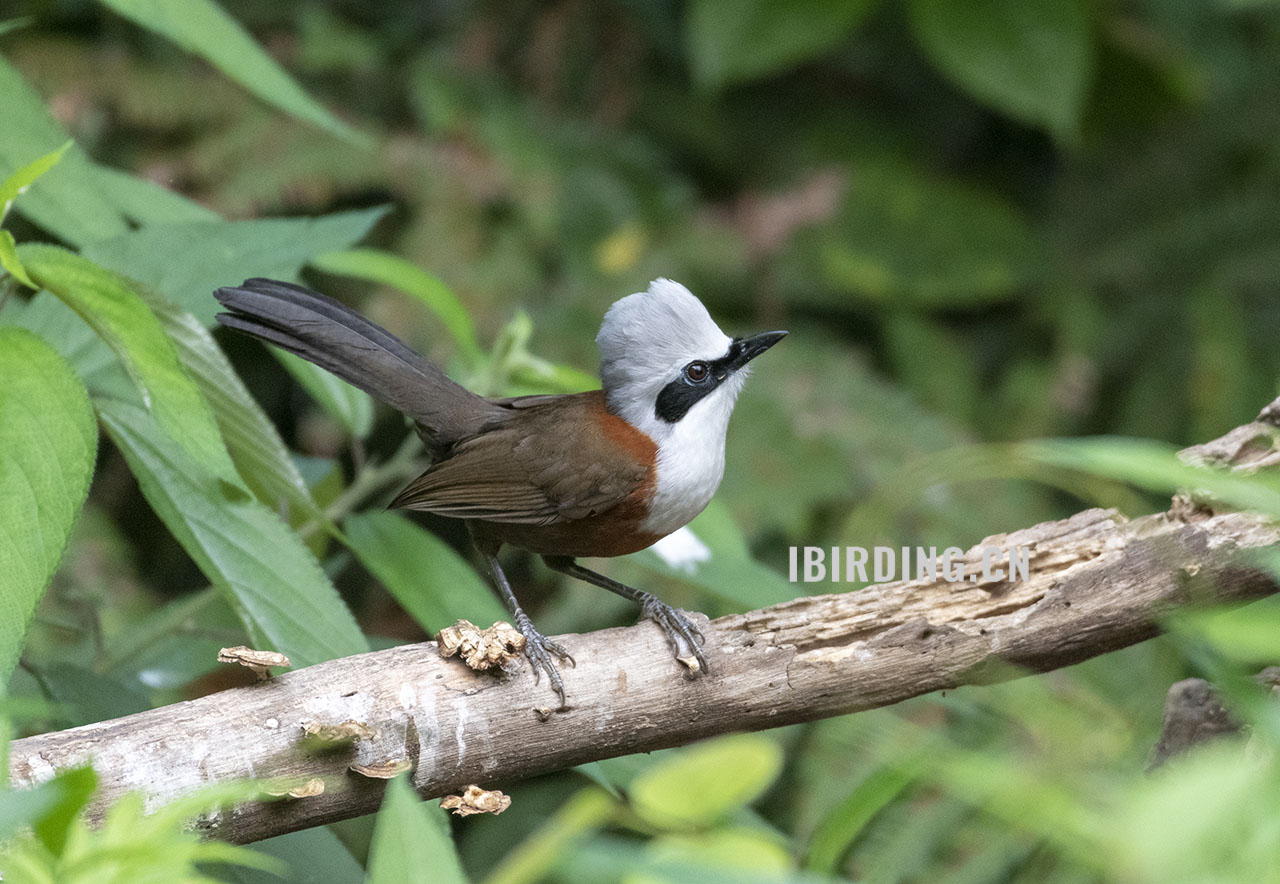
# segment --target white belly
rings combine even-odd
[[[649,516],[642,526],[643,530],[665,536],[686,525],[706,507],[720,484],[724,470],[724,436],[686,440],[681,438],[684,434],[677,431],[661,447],[658,454],[656,490],[651,504]]]

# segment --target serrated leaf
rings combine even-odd
[[[220,220],[217,213],[182,195],[150,180],[123,171],[95,164],[92,168],[94,178],[104,196],[126,216],[141,226],[215,221]]]
[[[24,244],[18,251],[31,277],[77,312],[115,352],[141,393],[144,402],[162,428],[204,467],[226,481],[237,485],[241,481],[228,454],[212,414],[197,385],[183,370],[174,348],[158,319],[138,293],[134,283],[62,248],[40,244]]]
[[[171,440],[144,409],[127,403],[103,399],[96,403],[100,419],[128,462],[147,501],[212,584],[229,589],[255,635],[264,639],[266,648],[287,654],[297,667],[369,650],[349,610],[302,541],[267,506],[226,484]]]
[[[483,625],[509,617],[487,584],[452,548],[399,513],[388,511],[372,511],[349,516],[342,525],[349,546],[367,570],[377,577],[405,610],[431,635],[462,617]]]
[[[84,386],[64,359],[48,345],[25,330],[4,327],[0,331],[0,443],[0,684],[6,682],[19,657],[25,631],[68,543],[72,527],[86,497],[96,457],[97,429]]]
[[[82,254],[97,263],[153,287],[207,326],[221,307],[212,295],[214,289],[256,276],[293,280],[302,266],[316,254],[347,248],[364,236],[387,209],[383,207],[307,218],[154,225],[87,246]],[[367,395],[318,367],[271,347],[274,354],[315,399],[353,435],[362,438],[372,429],[373,404]]]
[[[1077,134],[1094,67],[1094,44],[1084,0],[1055,0],[1045,3],[1029,3],[1024,0],[910,0],[910,20],[916,36],[930,59],[955,83],[981,101],[1017,119],[1046,128],[1063,140],[1073,140]]]
[[[214,316],[221,308],[211,293],[220,286],[238,284],[247,278],[258,276],[292,280],[304,264],[318,254],[347,248],[363,237],[386,212],[386,206],[370,209],[335,213],[319,217],[216,221],[155,225],[94,243],[81,251],[86,258],[154,288],[206,325],[212,325]]]
[[[221,842],[204,840],[191,829],[191,817],[244,801],[260,791],[260,786],[244,781],[206,786],[149,812],[141,792],[128,792],[104,810],[101,819],[91,825],[82,815],[70,811],[73,800],[82,805],[92,787],[92,770],[86,774],[79,774],[80,780],[63,786],[65,804],[36,825],[36,838],[22,836],[6,844],[5,863],[6,880],[29,882],[83,882],[149,884],[160,882],[213,882],[200,872],[199,864],[245,864],[269,870],[280,876],[286,871],[280,863],[259,853]]]
[[[465,884],[468,880],[461,867],[444,812],[438,808],[424,805],[402,775],[388,784],[382,808],[378,814],[370,850],[367,884]]]
[[[308,519],[325,520],[297,466],[275,427],[246,388],[207,329],[192,316],[159,298],[152,297],[147,299],[175,347],[182,365],[194,380],[208,403],[239,474],[262,501],[273,508],[286,501]]]
[[[691,827],[709,826],[759,797],[770,786],[781,770],[783,758],[781,750],[774,740],[759,734],[744,734],[718,738],[696,744],[664,758],[636,777],[629,786],[631,806],[645,822],[663,829],[684,830]]]
[[[374,249],[355,249],[322,254],[311,260],[311,265],[324,272],[357,278],[389,286],[413,296],[439,318],[464,354],[473,364],[481,359],[481,351],[470,316],[451,289],[441,280],[410,262],[394,254]]]
[[[823,54],[849,35],[877,5],[877,0],[789,0],[785,2],[770,0],[748,0],[736,3],[726,3],[715,0],[693,0],[687,8],[686,45],[696,77],[705,87],[718,88],[732,83],[749,81],[793,66]]]
[[[13,301],[0,312],[0,324],[8,323],[26,328],[50,344],[70,362],[92,396],[110,396],[140,403],[141,399],[136,387],[109,346],[73,309],[48,291],[41,291],[25,303]]]
[[[65,241],[78,246],[93,240],[117,235],[128,229],[125,221],[98,189],[91,164],[79,147],[73,146],[56,166],[31,187],[18,208],[21,215]],[[16,69],[0,58],[0,96],[4,96],[4,118],[0,130],[0,177],[7,177],[36,157],[44,155],[66,143],[67,135],[49,112],[40,96],[26,83]]]
[[[155,32],[202,58],[264,101],[298,118],[351,142],[366,143],[367,139],[337,118],[307,94],[297,82],[269,55],[259,46],[242,26],[211,0],[101,0],[105,4],[142,27]]]
[[[37,180],[56,165],[74,142],[69,140],[59,148],[38,158],[15,171],[0,183],[0,222],[2,222],[18,196],[24,192]]]

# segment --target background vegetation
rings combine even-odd
[[[411,521],[381,506],[419,465],[402,420],[309,367],[210,331],[213,288],[255,275],[298,276],[362,308],[485,394],[589,388],[596,327],[608,303],[662,275],[685,281],[732,330],[788,327],[793,335],[759,364],[733,422],[724,489],[694,528],[717,554],[697,575],[674,574],[651,552],[607,564],[611,573],[714,616],[802,592],[780,577],[789,544],[961,545],[1098,502],[1140,512],[1164,508],[1163,498],[1114,482],[1165,460],[1147,452],[1101,478],[1094,459],[1037,464],[1021,439],[1117,433],[1183,444],[1206,440],[1250,418],[1278,391],[1280,314],[1280,10],[1270,0],[748,0],[383,3],[225,0],[15,0],[0,16],[0,257],[7,272],[0,322],[0,677],[10,680],[1,711],[21,734],[92,722],[229,686],[240,676],[213,662],[218,647],[242,642],[287,651],[297,666],[420,637],[461,616],[490,620],[501,611],[467,561],[457,525]],[[381,815],[275,839],[243,852],[197,846],[178,831],[181,810],[140,822],[140,805],[124,801],[98,833],[74,820],[94,778],[73,772],[32,793],[0,793],[0,840],[34,822],[0,860],[7,880],[177,881],[197,864],[217,880],[562,882],[770,881],[1280,881],[1279,719],[1244,675],[1280,656],[1275,605],[1178,620],[1171,636],[1048,676],[921,699],[887,710],[606,763],[509,787],[515,804],[504,816],[449,825],[395,783]],[[1215,677],[1252,727],[1249,752],[1230,742],[1148,776],[1166,687],[1191,673]],[[513,571],[544,632],[581,631],[630,620],[628,606],[514,558]]]

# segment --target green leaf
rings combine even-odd
[[[52,780],[32,792],[4,792],[6,809],[0,813],[6,819],[0,825],[0,832],[12,825],[14,817],[25,812],[25,822],[32,825],[37,837],[49,851],[58,856],[65,847],[68,831],[96,789],[97,778],[92,767],[86,765],[62,771]]]
[[[553,364],[533,354],[529,347],[533,334],[532,318],[520,309],[502,330],[494,342],[489,360],[476,383],[483,394],[522,395],[528,393],[560,393],[599,389],[599,381],[593,376],[570,366]]]
[[[31,276],[75,310],[112,348],[139,389],[144,403],[164,430],[206,468],[233,485],[241,483],[210,410],[197,385],[183,370],[172,344],[154,313],[149,309],[132,282],[59,247],[27,243],[18,250]]]
[[[38,668],[41,687],[58,706],[60,717],[69,726],[74,727],[132,714],[152,708],[148,691],[135,679],[97,674],[85,668],[67,662],[54,662]]]
[[[900,795],[913,780],[913,775],[897,767],[890,766],[873,771],[849,793],[836,809],[827,816],[812,837],[806,867],[813,871],[826,874],[835,874],[843,857],[853,842],[877,813]]]
[[[212,295],[213,289],[257,276],[292,280],[307,261],[317,254],[347,248],[362,237],[386,211],[386,207],[331,214],[317,218],[280,219],[155,225],[86,247],[82,254],[95,262],[153,287],[208,326],[220,307]],[[312,364],[271,347],[274,354],[319,403],[355,436],[366,436],[372,427],[373,407],[367,395]]]
[[[307,391],[309,395],[346,428],[349,433],[358,438],[363,438],[371,432],[373,424],[373,410],[372,399],[363,392],[319,367],[293,354],[269,346],[270,352]]]
[[[313,258],[310,265],[324,272],[367,280],[395,288],[415,297],[440,319],[466,357],[473,365],[481,359],[481,350],[470,316],[451,289],[439,279],[410,262],[394,254],[374,249],[356,249],[323,254]]]
[[[195,381],[208,404],[239,474],[262,501],[273,508],[286,501],[308,519],[326,521],[308,486],[275,427],[241,381],[208,330],[191,315],[156,297],[150,297],[148,301],[174,345],[183,367]]]
[[[1273,477],[1256,473],[1249,475],[1183,463],[1172,445],[1140,439],[1096,437],[1085,439],[1048,440],[1021,444],[1014,449],[1019,455],[1039,464],[1083,472],[1124,482],[1158,493],[1189,492],[1197,496],[1207,496],[1232,506],[1254,511],[1280,519],[1280,483]],[[1276,445],[1278,441],[1260,438],[1253,445]]]
[[[948,308],[980,306],[1013,296],[1039,272],[1038,245],[1030,229],[1015,209],[988,190],[936,178],[923,169],[889,163],[863,169],[851,180],[842,208],[821,250],[826,277],[839,292],[872,302]]]
[[[13,300],[0,314],[0,323],[10,323],[27,329],[50,344],[69,361],[93,397],[105,396],[140,402],[140,395],[121,362],[106,343],[72,308],[48,291],[41,291],[25,304]]]
[[[33,18],[25,16],[0,22],[0,35],[2,35],[20,29],[29,25],[33,22]]]
[[[1035,4],[1019,0],[911,0],[908,7],[914,32],[929,58],[955,83],[981,101],[1026,123],[1043,126],[1067,142],[1076,137],[1093,73],[1094,45],[1084,0],[1054,0]]]
[[[449,830],[448,820],[443,809],[425,806],[413,791],[405,777],[401,775],[388,783],[382,808],[379,812],[370,849],[367,884],[466,884],[468,879],[462,870]]]
[[[483,626],[509,617],[486,583],[452,548],[399,513],[387,511],[372,511],[349,516],[342,525],[348,544],[367,570],[377,577],[405,610],[431,635],[462,617]]]
[[[1205,609],[1187,609],[1174,614],[1169,624],[1169,631],[1175,635],[1195,638],[1210,644],[1221,657],[1241,667],[1268,666],[1280,657],[1280,598],[1273,596],[1244,606],[1220,607]],[[1276,575],[1280,557],[1272,550],[1267,550],[1261,561],[1267,562],[1271,573]]]
[[[0,684],[6,683],[19,657],[26,629],[67,545],[72,528],[86,497],[96,457],[97,430],[84,386],[71,368],[52,348],[25,330],[0,327],[0,483]]]
[[[386,206],[310,218],[260,219],[233,222],[217,221],[154,225],[92,244],[81,251],[85,258],[159,290],[178,306],[197,317],[204,325],[212,325],[214,315],[221,309],[211,292],[220,286],[237,284],[249,277],[259,276],[293,280],[302,266],[318,254],[347,248],[363,237],[387,210]]]
[[[743,734],[718,738],[693,745],[664,758],[636,777],[630,785],[631,806],[644,821],[659,828],[680,830],[711,825],[755,800],[770,786],[782,769],[783,753],[774,740],[760,734]]]
[[[705,87],[719,88],[732,83],[753,80],[794,66],[823,54],[846,38],[876,6],[877,0],[746,0],[734,4],[713,0],[692,0],[687,9],[686,45],[697,80]]]
[[[286,653],[297,667],[369,650],[351,614],[309,551],[271,509],[223,482],[168,437],[146,411],[132,404],[102,399],[95,404],[103,424],[129,464],[147,501],[211,582],[230,590],[247,622],[268,648]]]
[[[364,884],[365,870],[329,827],[314,827],[253,843],[252,849],[280,860],[287,870],[282,880],[288,884]],[[281,884],[282,877],[253,869],[218,869],[219,874],[235,884]]]
[[[0,223],[4,220],[17,197],[24,192],[37,180],[56,165],[74,142],[69,140],[58,149],[40,157],[13,173],[0,184]]]
[[[47,814],[58,804],[61,794],[61,789],[56,779],[29,790],[20,790],[8,789],[0,790],[0,843],[7,843],[15,833],[35,820]]]
[[[98,189],[91,164],[78,146],[72,146],[54,169],[32,186],[19,207],[19,212],[34,223],[73,245],[82,245],[91,240],[118,235],[128,229],[125,221]],[[66,143],[67,135],[49,112],[41,98],[11,65],[0,58],[0,96],[4,96],[4,118],[0,130],[0,176],[7,177],[29,162],[30,158],[44,155]]]
[[[12,234],[7,230],[0,230],[0,266],[7,272],[24,285],[33,289],[39,289],[38,285],[30,278],[17,254],[16,242]]]
[[[57,819],[62,831],[52,830],[48,838],[37,828],[37,838],[19,837],[6,845],[5,866],[6,880],[29,882],[52,882],[112,884],[157,884],[161,882],[212,882],[199,873],[198,863],[246,864],[280,873],[284,870],[279,862],[260,853],[221,842],[204,840],[190,826],[191,817],[247,799],[261,789],[253,783],[239,782],[208,786],[149,812],[141,793],[128,793],[106,809],[100,820],[92,825],[80,814],[60,812]],[[84,792],[83,784],[77,784],[77,797]]]
[[[109,7],[143,27],[155,32],[204,59],[262,100],[298,118],[351,142],[368,143],[366,138],[341,121],[308,95],[282,67],[258,45],[242,26],[212,0],[101,0]]]
[[[108,200],[127,217],[141,226],[179,224],[220,220],[218,214],[200,204],[145,178],[101,165],[93,165],[93,174],[99,188]]]
[[[577,792],[564,802],[522,842],[507,851],[485,879],[484,884],[520,884],[548,879],[550,873],[568,857],[576,855],[583,844],[616,816],[620,806],[620,801],[604,789],[589,787]],[[613,880],[607,875],[601,875],[596,867],[596,880]]]
[[[1264,882],[1275,877],[1275,858],[1280,852],[1280,829],[1273,823],[1280,811],[1280,798],[1275,785],[1280,774],[1274,756],[1245,751],[1232,740],[1203,745],[1176,764],[1167,765],[1148,778],[1136,780],[1107,818],[1107,848],[1117,879],[1189,884],[1212,881]]]
[[[639,874],[627,877],[626,884],[713,884],[817,884],[821,879],[807,881],[799,876],[788,876],[793,864],[782,835],[746,825],[723,827],[704,832],[678,832],[659,835],[645,845],[644,854],[650,861]]]

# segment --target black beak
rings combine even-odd
[[[735,340],[731,352],[731,357],[729,368],[736,371],[783,339],[789,333],[786,331],[771,331]]]

